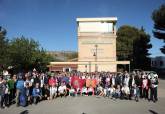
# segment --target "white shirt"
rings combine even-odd
[[[107,90],[107,89],[104,89],[104,93],[106,96]]]
[[[157,82],[156,81],[153,77],[151,81],[152,85],[151,83],[152,88],[154,88],[158,87],[158,85],[153,83]]]
[[[44,84],[44,80],[42,79],[40,80],[41,84],[40,87],[42,88]]]
[[[110,92],[111,93],[115,92],[115,88],[109,88]]]
[[[34,79],[32,77],[31,82],[32,83],[34,83]]]
[[[93,92],[93,88],[89,87],[91,88],[88,88],[88,92]]]
[[[85,87],[82,88],[82,93],[85,93],[83,92],[87,93],[87,88]]]
[[[98,90],[103,91],[103,89],[100,85],[100,87],[98,87]]]
[[[130,91],[128,86],[126,86],[122,88],[122,92],[123,90],[126,94],[130,94]]]
[[[82,76],[82,79],[85,79],[85,76]]]
[[[30,87],[32,84],[33,83],[29,80],[26,80],[24,83],[24,87],[26,87],[26,83],[28,83]]]
[[[110,82],[110,78],[108,78],[110,77],[106,78],[106,82]]]
[[[73,88],[69,90],[70,93],[74,93],[75,91]]]
[[[132,80],[132,86],[134,86],[135,82],[134,77]]]
[[[116,78],[112,77],[112,85],[115,85],[115,79]]]
[[[147,79],[145,79],[144,78],[143,83],[144,89],[147,85]]]
[[[125,83],[127,87],[129,84],[129,77],[125,77],[124,83]]]
[[[137,91],[135,87],[134,90],[134,95],[136,95]]]
[[[50,87],[50,93],[51,95],[56,93],[57,91],[57,87]]]
[[[61,86],[58,88],[59,92],[60,93],[64,93],[64,90],[66,90],[66,86]]]

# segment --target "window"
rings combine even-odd
[[[153,62],[152,60],[151,65],[154,66],[154,61]]]
[[[160,61],[160,66],[163,66],[164,65],[163,61]]]
[[[100,22],[82,22],[84,23],[79,23],[80,31],[81,32],[103,32],[108,33],[106,32],[111,33],[113,32],[113,23],[109,23],[105,22],[104,23]]]
[[[155,61],[154,65],[155,63],[155,66],[157,66],[157,62]]]

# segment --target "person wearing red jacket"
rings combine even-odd
[[[54,77],[53,76],[49,79],[48,83],[50,87],[51,86],[52,88],[52,85],[56,85],[56,81]]]
[[[148,99],[148,88],[149,90],[148,80],[146,75],[143,75],[142,86],[142,88],[143,98]]]

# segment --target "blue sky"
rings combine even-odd
[[[152,11],[157,8],[163,3],[165,3],[164,0],[0,0],[0,25],[7,29],[8,32],[7,37],[10,39],[17,37],[24,36],[29,38],[33,38],[39,42],[45,49],[50,51],[55,50],[70,50],[77,51],[77,44],[76,21],[76,17],[107,17],[116,16],[118,19],[117,27],[119,27],[126,24],[140,28],[142,26],[144,27],[147,33],[151,35],[151,42],[153,47],[150,51],[152,54],[152,56],[157,56],[162,55],[159,49],[163,44],[163,42],[153,37],[152,31],[153,27],[153,23],[151,17]]]

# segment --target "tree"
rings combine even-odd
[[[133,42],[136,38],[137,40],[138,34],[138,29],[137,29],[134,27],[132,27],[128,25],[123,25],[125,26],[122,26],[118,29],[117,34],[117,56],[118,60],[132,60],[133,58],[132,59],[133,51]]]
[[[2,71],[2,68],[6,68],[9,64],[10,60],[7,51],[8,53],[8,39],[6,37],[6,32],[7,34],[6,30],[7,29],[5,29],[0,26],[0,68]]]
[[[38,42],[36,42],[32,39],[30,39],[30,40],[22,36],[21,38],[15,38],[11,40],[9,44],[10,48],[9,50],[11,61],[12,66],[14,66],[16,68],[20,70],[23,69],[28,69],[31,63],[32,64],[34,62],[33,58],[34,54],[38,51],[36,50],[39,50],[39,46]]]
[[[11,61],[11,65],[15,67],[15,71],[26,70],[32,69],[34,68],[41,70],[41,68],[38,68],[42,66],[45,70],[47,64],[50,62],[51,58],[48,54],[47,56],[46,53],[42,48],[41,49],[39,43],[32,39],[25,38],[24,36],[23,36],[19,38],[15,38],[10,41],[9,46],[9,52]]]
[[[133,60],[134,60],[133,64],[134,68],[140,68],[144,70],[146,70],[150,69],[151,64],[150,66],[151,61],[150,63],[150,59],[149,57],[150,53],[148,52],[151,47],[152,49],[152,45],[150,43],[150,37],[147,33],[146,35],[144,28],[143,30],[143,26],[140,31],[139,29],[139,38],[138,38],[134,41],[133,48]]]
[[[162,4],[159,8],[154,10],[152,14],[152,19],[154,22],[154,28],[153,33],[156,38],[164,40],[165,43],[165,4]],[[165,54],[165,47],[164,45],[161,49],[160,47],[161,52]]]
[[[147,35],[142,27],[141,30],[140,30],[134,27],[128,25],[124,25],[119,28],[117,32],[117,56],[118,60],[130,60],[131,64],[131,67],[134,68],[148,69],[150,65],[149,57],[147,56],[151,55],[148,53],[148,48],[149,50],[152,46],[153,45],[149,44],[150,40],[150,36],[148,34]]]

